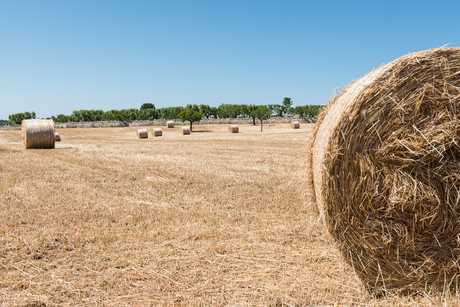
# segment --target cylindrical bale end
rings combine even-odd
[[[188,127],[182,127],[182,135],[188,135],[192,132],[190,132],[190,128]]]
[[[23,149],[40,149],[38,148],[46,149],[55,148],[54,124],[53,120],[37,119],[29,119],[27,120],[23,120],[21,125],[21,129],[23,145]]]
[[[162,136],[162,129],[160,128],[154,128],[152,131],[153,136],[156,137]]]
[[[459,204],[460,190],[459,172],[460,114],[459,102],[460,74],[460,47],[432,49],[407,55],[376,69],[342,90],[320,114],[308,146],[307,171],[307,182],[313,193],[310,201],[318,205],[329,231],[346,260],[369,290],[379,293],[390,291],[401,293],[424,291],[429,287],[435,289],[445,289],[450,287],[455,291],[460,271],[460,240]]]
[[[299,129],[300,127],[300,123],[297,121],[293,121],[295,122],[291,122],[290,125],[292,129]]]
[[[238,133],[239,131],[239,127],[236,125],[231,125],[228,127],[228,131],[231,133]]]
[[[56,132],[54,135],[55,141],[57,142],[61,141],[61,137],[60,137],[59,133]]]
[[[174,121],[167,121],[167,128],[174,128]]]
[[[148,134],[147,129],[138,129],[137,132],[138,136],[140,139],[147,138],[148,138]]]

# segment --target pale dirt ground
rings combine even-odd
[[[260,126],[240,125],[240,134],[227,133],[227,125],[195,125],[192,135],[180,135],[181,126],[170,129],[163,127],[163,137],[153,138],[149,127],[149,139],[138,140],[135,128],[95,128],[57,129],[62,139],[53,150],[22,150],[20,131],[1,131],[0,139],[0,306],[319,306],[458,306],[458,297],[426,293],[411,297],[392,297],[377,299],[368,294],[350,268],[342,260],[325,227],[305,200],[305,142],[313,128],[313,124],[302,124],[299,130],[290,129],[289,124],[269,124],[260,132]]]

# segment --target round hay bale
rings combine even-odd
[[[167,121],[167,128],[174,128],[174,121]]]
[[[55,148],[54,124],[53,120],[35,119],[29,119],[27,120],[23,120],[21,126],[21,132],[23,144],[23,149],[42,148],[47,149],[51,148]]]
[[[231,125],[228,127],[228,131],[231,133],[238,133],[239,131],[239,127],[236,125]]]
[[[192,132],[190,132],[190,128],[188,127],[182,127],[182,135],[188,135]]]
[[[55,132],[54,137],[54,138],[56,142],[61,141],[61,137],[60,137],[59,133]]]
[[[137,134],[140,139],[147,138],[148,138],[148,134],[147,129],[138,129],[137,132]]]
[[[320,114],[313,134],[309,141],[309,150],[307,162],[307,181],[313,190],[310,200],[318,206],[330,232],[346,260],[370,291],[378,293],[389,291],[405,292],[456,287],[460,272],[460,48],[438,48],[404,56],[371,72],[342,90]]]
[[[292,129],[299,129],[300,127],[300,123],[297,121],[293,121],[295,122],[291,122],[290,125]]]
[[[162,129],[160,128],[153,128],[152,133],[154,137],[157,137],[162,136]]]

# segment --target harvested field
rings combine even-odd
[[[313,124],[304,124],[298,129],[291,129],[289,123],[265,125],[262,133],[259,126],[243,125],[239,134],[228,134],[228,125],[195,125],[192,134],[185,138],[180,134],[181,126],[165,130],[161,138],[150,138],[140,142],[134,136],[137,128],[91,128],[65,129],[65,138],[52,150],[22,150],[21,131],[0,131],[0,306],[172,306],[311,306],[419,306],[458,306],[458,297],[427,293],[420,296],[374,298],[369,295],[352,270],[342,259],[325,226],[305,201],[305,142],[313,128]]]

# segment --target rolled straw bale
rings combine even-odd
[[[55,148],[54,124],[53,120],[37,119],[30,119],[28,120],[23,120],[21,126],[21,130],[23,145],[24,149],[41,148]]]
[[[300,127],[300,123],[297,121],[293,121],[295,122],[291,122],[290,125],[292,129],[299,129]]]
[[[162,129],[160,128],[153,128],[152,133],[154,137],[157,137],[162,136]]]
[[[174,128],[174,121],[167,121],[167,128]]]
[[[370,291],[380,293],[388,291],[405,292],[455,287],[460,273],[460,134],[460,48],[438,48],[407,55],[375,70],[351,84],[330,100],[328,107],[323,110],[318,119],[315,130],[310,139],[307,163],[307,181],[312,189],[311,201],[318,206],[330,232],[346,260]]]
[[[61,139],[59,133],[55,132],[54,137],[55,141],[61,141]]]
[[[238,133],[239,131],[239,127],[236,125],[231,125],[228,127],[228,131],[231,133]]]
[[[139,129],[137,130],[137,134],[140,139],[144,138],[148,138],[148,134],[147,129],[143,128],[145,129]]]
[[[190,128],[188,127],[182,127],[182,135],[188,135],[192,132],[190,132]]]

